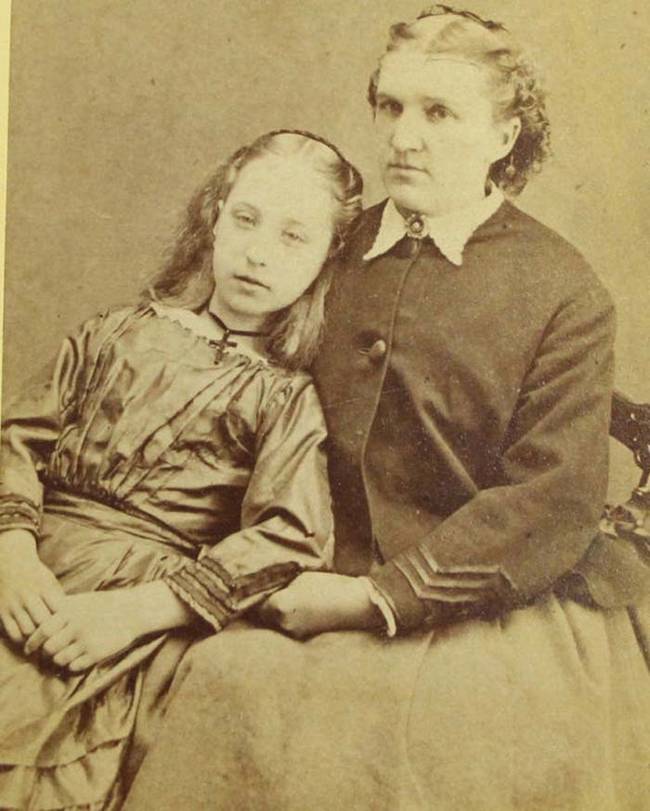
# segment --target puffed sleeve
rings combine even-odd
[[[429,536],[386,563],[373,576],[373,582],[390,602],[403,629],[413,628],[427,618],[434,620],[494,606],[517,605],[548,589],[578,563],[595,537],[606,493],[608,473],[608,435],[613,377],[614,310],[608,294],[596,282],[564,303],[548,326],[521,387],[520,394],[499,458],[499,485],[482,490],[438,526]]]
[[[40,478],[47,466],[50,455],[56,444],[65,416],[71,405],[83,362],[84,344],[88,336],[88,330],[85,326],[64,341],[53,363],[32,378],[19,397],[7,404],[3,411],[0,475],[0,529],[26,529],[37,535],[39,531],[43,488]]]
[[[309,378],[300,376],[276,394],[264,414],[256,442],[255,466],[242,504],[240,530],[211,547],[205,546],[196,561],[189,561],[185,567],[165,578],[171,589],[216,630],[223,628],[230,620],[275,591],[287,585],[301,571],[328,568],[331,563],[333,534],[330,497],[324,446],[326,435],[324,419],[315,389]]]

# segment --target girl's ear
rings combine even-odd
[[[219,217],[221,214],[224,205],[224,201],[220,199],[217,202],[217,215],[214,223],[212,229],[212,233],[214,237],[215,235],[216,229]]]

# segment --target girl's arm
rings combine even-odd
[[[141,636],[196,622],[198,615],[216,630],[292,581],[302,571],[320,569],[329,563],[332,533],[329,489],[323,445],[326,435],[322,413],[313,385],[306,377],[296,377],[277,394],[261,417],[258,435],[255,467],[242,505],[241,530],[211,547],[204,547],[197,561],[188,560],[184,568],[160,580],[124,589],[69,595],[56,613],[41,625],[24,647],[28,655],[40,647],[56,664],[80,671],[134,644]]]
[[[64,597],[61,587],[53,574],[41,563],[36,550],[36,540],[32,533],[24,529],[5,530],[0,536],[0,620],[7,636],[15,643],[19,644],[56,610]]]
[[[60,432],[64,415],[71,403],[82,365],[84,334],[83,327],[75,338],[69,338],[63,344],[53,365],[31,380],[22,396],[6,405],[2,427],[0,477],[0,620],[7,635],[15,642],[22,641],[56,608],[63,596],[63,591],[53,575],[39,560],[36,546],[44,491],[39,477],[45,469]]]
[[[242,505],[240,530],[211,547],[204,547],[197,561],[189,561],[183,569],[166,577],[165,581],[177,596],[216,630],[220,630],[234,617],[249,609],[289,583],[302,571],[322,569],[330,564],[332,531],[331,510],[324,445],[326,433],[322,412],[312,381],[305,375],[297,375],[288,380],[273,397],[260,418],[256,444],[255,466]]]

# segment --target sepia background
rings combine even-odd
[[[107,306],[133,301],[147,276],[154,269],[190,194],[212,167],[240,145],[272,127],[311,128],[334,141],[365,174],[368,203],[382,195],[374,165],[371,120],[365,98],[366,85],[392,22],[414,16],[426,3],[409,0],[185,0],[14,0],[12,15],[5,313],[4,397],[11,396],[30,373],[52,355],[64,334],[86,317]],[[650,287],[648,276],[650,202],[648,54],[650,50],[650,6],[642,0],[524,0],[468,0],[467,8],[502,21],[531,46],[546,78],[555,156],[520,198],[520,206],[561,232],[581,250],[613,293],[619,314],[617,386],[635,399],[650,401]],[[613,447],[611,498],[621,498],[637,478],[628,453]]]

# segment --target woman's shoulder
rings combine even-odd
[[[560,289],[567,293],[590,290],[606,297],[609,295],[602,281],[579,249],[557,231],[521,209],[507,199],[493,217],[477,230],[475,238],[478,243],[492,241],[497,250],[499,264],[509,267],[524,280],[528,279],[538,289],[544,282],[548,287]]]

